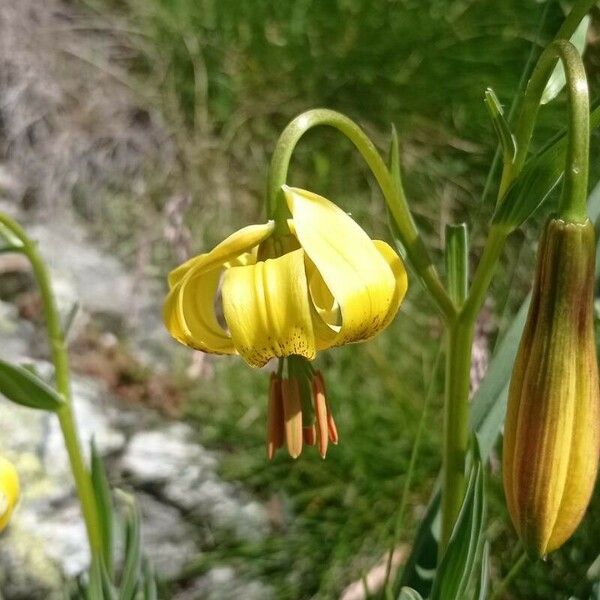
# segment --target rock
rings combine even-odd
[[[161,576],[167,578],[176,576],[199,552],[195,542],[197,536],[194,527],[185,520],[181,512],[175,508],[164,504],[148,494],[137,492],[135,496],[141,510],[142,520],[142,536],[144,552],[150,560],[154,568]]]
[[[193,428],[183,424],[172,424],[162,429],[140,432],[132,437],[121,461],[123,472],[130,477],[134,484],[152,488],[154,492],[173,505],[189,513],[199,521],[208,521],[220,528],[229,530],[242,539],[251,540],[260,540],[268,533],[269,527],[268,517],[264,508],[256,502],[249,499],[234,485],[221,480],[216,472],[218,462],[216,456],[194,441]]]
[[[226,566],[220,566],[212,569],[202,577],[197,579],[189,589],[174,596],[172,600],[196,600],[200,598],[204,600],[237,600],[241,598],[245,600],[268,600],[274,597],[273,590],[261,582],[257,581],[249,581],[238,575],[233,568]]]

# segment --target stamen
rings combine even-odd
[[[294,379],[283,379],[282,383],[283,408],[285,423],[285,434],[289,454],[292,458],[296,458],[301,454],[303,442],[302,414],[298,382]]]
[[[312,446],[316,445],[316,425],[305,427],[303,429],[303,438],[305,445]]]
[[[315,380],[322,391],[323,395],[325,399],[326,406],[327,422],[327,428],[330,441],[334,444],[338,445],[339,438],[337,428],[332,414],[330,405],[326,398],[326,394],[324,378],[320,372],[315,373]]]
[[[271,374],[268,403],[267,428],[267,452],[269,460],[272,460],[276,450],[282,446],[285,440],[283,401],[282,397],[281,380],[275,373]]]
[[[313,395],[316,418],[316,430],[320,455],[324,459],[326,455],[328,444],[328,433],[327,410],[323,378],[318,371],[312,381]]]
[[[333,444],[337,445],[339,440],[337,428],[332,414],[330,411],[330,407],[328,405],[327,423],[328,427],[329,439]]]

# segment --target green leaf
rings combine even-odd
[[[433,577],[427,577],[422,574],[434,571],[437,563],[438,538],[434,533],[434,525],[440,508],[440,498],[439,485],[436,485],[435,491],[413,541],[411,552],[401,576],[399,586],[416,588],[425,598],[430,593]]]
[[[148,560],[144,560],[143,568],[144,586],[144,600],[158,600],[158,595],[156,577],[153,568]]]
[[[407,587],[403,587],[400,591],[400,593],[397,600],[423,600],[422,596],[415,590],[411,588]]]
[[[104,600],[104,596],[103,592],[102,583],[101,566],[97,560],[93,560],[88,574],[89,580],[86,589],[86,597],[90,600]]]
[[[517,148],[515,139],[505,118],[503,109],[495,93],[492,88],[486,88],[484,101],[488,110],[492,124],[497,135],[503,154],[504,162],[508,162],[513,160],[515,156]]]
[[[23,243],[7,226],[0,222],[0,240],[4,241],[6,245],[2,248],[2,252],[20,251],[23,247]]]
[[[64,399],[51,387],[36,375],[26,368],[0,360],[0,393],[13,402],[20,405],[30,408],[56,412],[64,403]]]
[[[548,81],[540,102],[543,105],[548,103],[556,97],[564,87],[566,83],[565,73],[562,63],[559,60],[556,66]],[[586,45],[587,33],[590,21],[589,15],[585,15],[569,41],[576,47],[580,54],[583,54]]]
[[[472,465],[465,497],[447,549],[438,569],[431,594],[431,600],[463,599],[475,570],[474,569],[479,552],[482,547],[482,539],[485,521],[485,498],[483,466],[476,438],[473,438]]]
[[[116,600],[116,592],[106,568],[102,561],[100,564],[100,573],[102,585],[103,595],[103,600]]]
[[[509,231],[513,231],[522,225],[545,201],[561,179],[564,170],[566,141],[563,137],[544,151],[530,159],[525,165],[517,178],[509,188],[496,210],[492,220],[493,224],[505,226]]]
[[[486,460],[498,437],[505,416],[509,382],[523,329],[526,320],[529,304],[529,297],[527,297],[505,332],[501,340],[497,345],[485,375],[471,403],[470,422],[472,430],[476,431],[482,459]]]
[[[67,339],[73,325],[78,312],[79,312],[80,306],[79,302],[75,302],[72,306],[69,312],[66,317],[64,324],[62,328],[63,332],[63,338]]]
[[[481,563],[480,575],[475,596],[476,600],[485,600],[488,598],[489,578],[489,568],[490,546],[488,541],[485,542]]]
[[[461,306],[464,302],[466,298],[468,289],[468,236],[466,223],[448,224],[445,231],[445,256],[448,287],[449,294],[453,301],[457,306]]]
[[[98,452],[94,439],[92,437],[91,446],[91,476],[101,529],[104,566],[110,578],[113,574],[113,531],[114,523],[112,498],[104,464],[102,459]]]
[[[133,600],[137,591],[139,582],[141,563],[140,513],[134,499],[128,496],[128,505],[129,515],[126,521],[125,565],[124,567],[120,589],[119,600]]]

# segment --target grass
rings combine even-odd
[[[540,4],[516,0],[485,3],[468,0],[393,0],[376,4],[367,0],[337,0],[329,2],[259,0],[252,2],[225,0],[87,0],[97,9],[126,21],[135,32],[130,37],[129,74],[143,91],[143,100],[161,113],[177,148],[180,167],[169,183],[175,191],[191,192],[193,200],[188,216],[197,251],[210,246],[239,225],[259,220],[267,162],[279,130],[300,111],[320,104],[343,111],[360,121],[381,148],[387,148],[390,122],[400,131],[406,187],[416,219],[439,261],[441,233],[446,222],[466,219],[472,228],[473,256],[477,255],[492,207],[479,201],[496,143],[482,101],[484,88],[491,85],[506,104],[517,87],[536,29]],[[321,357],[341,435],[341,445],[332,449],[324,463],[310,450],[294,463],[282,454],[267,465],[264,444],[267,373],[250,370],[231,358],[212,361],[213,375],[189,391],[189,419],[198,424],[200,440],[224,452],[223,475],[242,482],[268,503],[276,527],[264,544],[251,546],[226,539],[208,548],[197,569],[222,561],[233,563],[274,585],[278,599],[331,598],[373,566],[390,546],[391,534],[433,360],[440,342],[440,327],[424,294],[413,284],[403,312],[389,330],[370,344],[340,349]],[[378,193],[350,145],[333,132],[312,132],[299,147],[291,182],[325,194],[346,207],[373,234],[386,235],[385,213]],[[583,574],[597,552],[598,531],[582,529],[574,540],[552,558],[552,565],[528,564],[509,587],[512,598],[561,598],[590,589]],[[492,290],[488,321],[501,326],[525,294],[531,280],[532,250],[539,229],[533,227],[512,239]],[[402,540],[409,540],[440,465],[441,400],[437,394],[429,410]],[[494,579],[498,582],[511,568],[516,540],[508,523],[497,473],[490,478]],[[563,124],[564,99],[543,109],[538,132],[541,141]],[[558,26],[563,11],[552,1],[545,41]],[[598,56],[593,46],[587,61],[596,87]],[[159,268],[164,272],[175,260],[161,251]],[[589,522],[599,522],[597,498]]]

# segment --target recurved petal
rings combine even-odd
[[[245,227],[233,233],[209,252],[193,257],[172,271],[168,277],[169,286],[173,289],[191,269],[206,271],[210,270],[252,249],[269,236],[273,231],[274,223],[270,221],[264,224],[256,224]]]
[[[215,311],[215,301],[222,270],[220,266],[205,272],[201,266],[191,268],[169,293],[163,308],[163,318],[165,325],[173,337],[182,343],[195,349],[207,352],[221,354],[231,354],[236,352],[230,335],[218,322]]]
[[[235,347],[239,353],[251,366],[260,367],[273,357],[299,355],[309,359],[314,358],[316,350],[309,302],[303,251],[299,249],[277,258],[258,262],[253,265],[228,269],[223,277],[222,296],[224,315]]]
[[[408,279],[406,269],[402,261],[394,249],[385,242],[381,240],[373,240],[374,244],[391,269],[396,281],[396,285],[393,299],[390,305],[389,311],[384,320],[382,328],[386,327],[393,319],[396,315],[399,308],[405,296],[408,285]]]
[[[284,187],[286,199],[293,217],[295,231],[299,241],[316,270],[310,273],[311,296],[321,320],[328,326],[332,333],[319,340],[319,347],[359,341],[370,338],[389,323],[391,313],[395,313],[398,296],[398,285],[393,268],[398,267],[396,262],[391,266],[387,250],[383,252],[353,220],[337,206],[323,197],[300,189]]]

